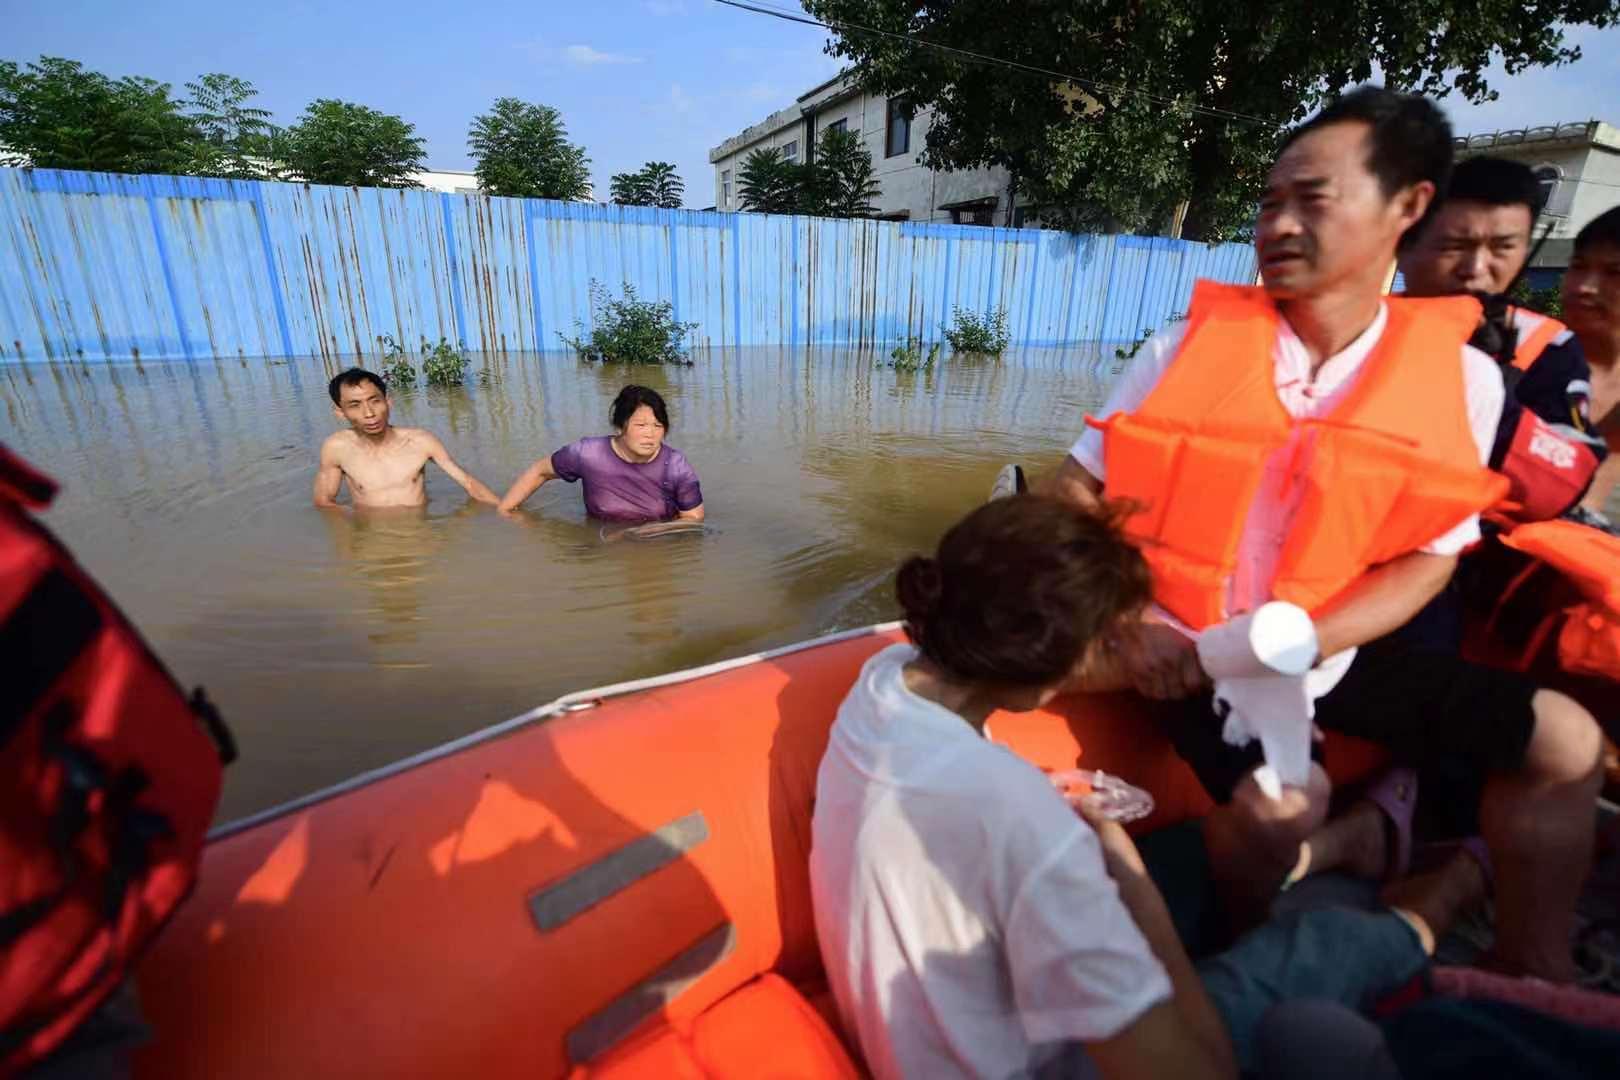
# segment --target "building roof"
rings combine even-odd
[[[1532,144],[1539,146],[1559,145],[1568,147],[1593,146],[1620,151],[1620,129],[1603,121],[1591,120],[1507,129],[1458,137],[1453,140],[1458,151],[1479,151],[1491,149],[1501,149]]]
[[[845,70],[797,97],[794,105],[774,112],[761,122],[749,127],[709,151],[709,161],[714,163],[788,127],[802,122],[805,116],[813,114],[828,106],[859,93],[860,89],[849,70]]]

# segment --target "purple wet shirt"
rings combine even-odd
[[[552,453],[551,464],[558,477],[569,482],[584,480],[583,495],[588,515],[612,521],[641,522],[670,520],[680,511],[693,510],[703,502],[698,476],[683,454],[665,443],[652,461],[639,464],[623,460],[614,450],[609,436],[583,438]]]

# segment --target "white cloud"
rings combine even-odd
[[[570,63],[581,66],[592,66],[610,64],[628,64],[641,62],[641,58],[625,54],[601,51],[587,45],[574,44],[564,47],[561,51],[562,57]]]

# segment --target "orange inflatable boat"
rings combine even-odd
[[[888,624],[667,677],[575,695],[451,744],[218,831],[206,850],[199,886],[138,972],[140,999],[158,1038],[138,1058],[138,1074],[151,1080],[353,1077],[749,1077],[816,1078],[862,1076],[857,1051],[841,1033],[821,971],[810,906],[807,859],[816,772],[837,707],[863,661],[900,634]],[[1044,767],[1099,767],[1150,790],[1158,804],[1143,830],[1205,812],[1208,805],[1194,778],[1127,697],[1060,698],[1052,711],[994,718],[995,737]],[[1347,781],[1377,764],[1370,746],[1330,743],[1328,770]]]

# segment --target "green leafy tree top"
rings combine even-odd
[[[274,130],[269,111],[247,104],[258,94],[250,82],[222,73],[210,73],[184,85],[191,96],[185,104],[204,149],[202,167],[213,175],[238,179],[265,179],[273,175],[270,163]]]
[[[760,148],[746,155],[738,174],[738,194],[743,210],[765,213],[791,214],[801,211],[806,184],[804,172],[797,163],[785,159],[779,148]]]
[[[670,209],[680,208],[684,199],[684,183],[676,173],[674,165],[666,162],[650,162],[635,172],[615,174],[610,180],[610,197],[614,204],[648,206]]]
[[[1183,234],[1194,239],[1226,239],[1248,223],[1281,130],[1308,115],[1330,95],[1372,77],[1376,66],[1388,85],[1442,97],[1453,89],[1472,102],[1495,98],[1486,73],[1495,62],[1511,75],[1530,67],[1569,63],[1581,53],[1563,37],[1569,25],[1608,26],[1620,18],[1620,0],[1426,0],[1416,4],[1377,0],[1349,0],[1328,10],[1318,5],[1222,0],[1098,0],[1085,6],[980,0],[919,4],[906,0],[805,0],[811,14],[1073,75],[1072,79],[978,63],[906,40],[854,32],[834,38],[828,52],[853,62],[864,88],[932,108],[924,161],[941,169],[1005,166],[1044,219],[1070,228],[1157,231],[1167,224],[1179,202],[1189,201]]]
[[[493,195],[572,200],[590,196],[589,160],[582,147],[570,143],[560,113],[552,107],[505,97],[496,100],[489,112],[475,118],[469,130],[468,144],[481,191]]]
[[[823,131],[818,140],[815,160],[812,166],[809,193],[813,213],[835,217],[870,217],[874,212],[874,204],[882,191],[875,177],[871,154],[858,135],[845,129],[829,129]]]
[[[288,173],[309,183],[403,188],[420,187],[411,174],[423,169],[424,143],[411,125],[400,118],[356,104],[330,99],[318,99],[310,104],[298,121],[274,138],[274,155]]]
[[[170,96],[170,86],[147,78],[127,77],[115,80],[69,59],[43,56],[25,65],[0,61],[0,145],[8,162],[39,167],[113,172],[182,174],[195,171],[203,144],[195,122],[183,112],[181,101]]]

